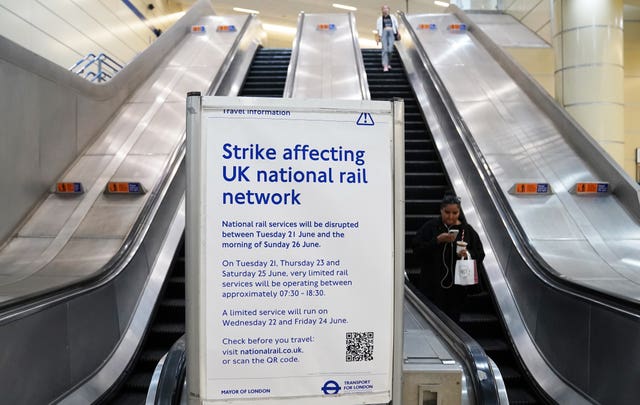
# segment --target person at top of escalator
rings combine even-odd
[[[377,19],[377,27],[376,42],[382,42],[382,61],[383,71],[386,72],[391,69],[390,63],[390,59],[393,51],[394,41],[397,37],[399,40],[398,23],[396,17],[390,14],[390,9],[388,5],[383,5],[381,9],[383,14]]]
[[[463,304],[469,291],[473,289],[477,290],[480,286],[463,286],[454,284],[454,271],[457,261],[464,257],[474,259],[479,273],[483,268],[481,264],[485,256],[481,241],[476,231],[466,221],[461,212],[460,198],[447,192],[440,204],[440,216],[426,222],[417,232],[412,242],[413,252],[418,255],[421,265],[421,269],[418,281],[418,287],[426,296],[452,319],[458,321]]]

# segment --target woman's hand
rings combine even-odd
[[[466,249],[463,249],[457,253],[458,258],[468,258],[468,253]]]
[[[457,235],[454,233],[442,233],[437,236],[437,242],[440,243],[450,243],[455,241]]]

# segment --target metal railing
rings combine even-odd
[[[97,55],[90,53],[69,68],[70,71],[92,82],[96,82],[101,83],[113,78],[114,75],[123,68],[123,65],[104,53],[100,53]]]

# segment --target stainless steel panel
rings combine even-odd
[[[640,334],[636,319],[631,318],[612,320],[607,312],[594,308],[591,315],[590,330],[592,335],[589,356],[592,361],[592,365],[589,369],[589,380],[594,399],[601,403],[614,404],[628,404],[635,403],[640,396],[640,385],[637,378],[640,374],[640,363],[637,357],[630,357],[630,353],[640,353]],[[611,386],[602,383],[610,378],[613,371],[617,379],[617,384],[621,389],[611,393]],[[611,370],[609,366],[613,360],[617,365],[617,370]],[[612,335],[611,330],[621,331]]]
[[[138,102],[136,103],[128,103],[114,119],[107,128],[89,148],[86,153],[89,155],[112,155],[117,152],[135,128],[141,119],[151,106],[151,102]]]
[[[56,194],[51,194],[37,209],[21,228],[18,234],[21,238],[30,237],[46,237],[53,238],[58,234],[79,203],[82,197],[81,195],[67,196],[60,196]],[[0,256],[0,263],[7,253],[4,250]]]
[[[9,328],[0,328],[0,338],[3,348],[0,354],[0,362],[3,366],[3,377],[0,381],[1,402],[8,404],[38,404],[49,403],[64,387],[68,385],[70,372],[68,338],[68,321],[66,309],[63,304],[48,311],[35,314]],[[27,384],[33,388],[26,388]]]
[[[37,259],[46,248],[50,245],[52,238],[37,237],[33,238],[29,237],[18,237],[12,239],[4,248],[0,257],[0,275],[5,276],[11,276],[22,277],[26,276],[28,271],[32,268],[32,262]]]
[[[189,91],[199,91],[203,93],[206,91],[212,80],[216,70],[211,67],[191,67],[186,71],[185,71],[181,78],[173,88],[171,93],[167,98],[167,102],[180,102],[184,111],[184,106],[186,102],[186,96]]]
[[[477,102],[464,102],[459,104],[459,110],[465,118],[465,122],[473,134],[478,145],[485,154],[524,154],[525,151],[519,139],[512,134],[512,128],[504,122],[503,118],[493,105],[488,101],[481,101]]]
[[[437,364],[442,364],[442,360],[447,361],[453,360],[453,358],[439,341],[432,330],[416,330],[408,329],[404,331],[404,352],[403,354],[405,361],[418,360],[422,362],[426,362],[430,360]]]
[[[44,276],[36,274],[14,282],[13,283],[0,286],[0,295],[7,295],[20,296],[37,292],[42,292],[54,290],[71,284],[78,281],[78,277],[69,275],[59,276]]]
[[[559,275],[573,281],[579,281],[583,279],[621,279],[620,275],[613,270],[598,254],[586,240],[532,240],[532,244],[536,249],[554,269],[563,269]]]
[[[116,305],[114,287],[110,286],[101,289],[90,296],[84,296],[70,303],[68,309],[68,319],[70,362],[70,376],[72,384],[79,382],[99,366],[113,349],[114,344],[119,340],[120,335],[118,325],[118,314],[114,309]],[[89,330],[98,338],[92,339],[86,339],[83,332]]]
[[[139,181],[150,191],[156,183],[168,158],[166,155],[152,155],[150,156],[138,155],[127,156],[112,177],[112,181]],[[119,198],[124,196],[115,196]]]
[[[217,72],[233,43],[236,39],[241,28],[245,23],[249,16],[243,15],[235,15],[233,16],[209,16],[201,19],[200,23],[206,25],[209,30],[204,38],[199,38],[198,34],[191,36],[195,37],[198,49],[194,57],[189,63],[190,67],[209,67],[213,73]],[[235,25],[238,30],[235,32],[215,31],[218,25]]]
[[[535,334],[536,342],[548,358],[554,359],[554,365],[559,372],[583,390],[589,387],[589,340],[590,308],[575,300],[567,295],[560,295],[548,290],[543,294],[538,317],[545,320],[539,323]],[[559,344],[559,340],[567,336],[573,336],[573,341],[568,342],[565,339],[564,344]]]
[[[627,257],[634,258],[640,262],[640,227],[638,223],[631,222],[625,209],[617,199],[609,197],[584,195],[586,196],[576,196],[573,198],[576,204],[588,219],[591,224],[608,243],[615,243],[622,240],[634,240],[636,244],[635,247],[635,252],[629,250]],[[608,215],[601,215],[604,211]]]
[[[155,80],[149,80],[142,84],[135,94],[130,100],[131,103],[138,103],[142,102],[149,103],[153,103],[156,99],[157,95],[164,90],[171,87],[171,84],[177,74],[182,70],[180,67],[175,66],[173,67],[167,67],[158,71],[158,75],[151,78]]]
[[[180,46],[175,48],[167,63],[168,69],[176,68],[191,64],[197,53],[200,46],[206,46],[207,37],[202,35],[193,33],[183,41]]]
[[[453,65],[441,70],[440,76],[447,88],[451,89],[451,93],[456,102],[483,101],[487,100],[487,97],[483,90],[477,85],[479,78],[472,72],[463,65]]]
[[[66,174],[64,174],[60,179],[60,181],[69,182],[82,182],[85,188],[86,189],[90,188],[105,168],[110,161],[110,156],[100,156],[86,155],[79,158]]]
[[[112,258],[119,249],[124,239],[118,238],[111,239],[103,238],[99,239],[91,238],[86,239],[80,238],[72,238],[65,246],[63,250],[53,260],[36,274],[40,277],[71,277],[75,280],[88,276],[96,274],[101,268],[105,264]],[[36,277],[30,277],[28,280]]]
[[[112,201],[101,201],[91,208],[73,235],[77,238],[94,238],[109,239],[114,238],[123,239],[128,233],[136,219],[141,209],[140,204],[133,204],[129,205],[125,202],[119,201],[117,204]]]
[[[112,312],[115,307],[118,317],[118,326],[117,330],[123,335],[129,326],[131,318],[135,312],[139,299],[138,294],[131,294],[131,291],[143,291],[143,287],[146,282],[150,267],[146,254],[137,254],[131,261],[130,267],[137,270],[124,272],[115,282],[116,300],[115,306],[111,308]],[[146,252],[146,241],[140,247],[140,252]]]
[[[549,239],[580,239],[584,237],[569,214],[565,211],[563,206],[556,196],[526,196],[508,195],[507,197],[511,206],[516,212],[519,220],[527,235],[531,241]],[[562,269],[556,269],[557,271],[562,272]]]
[[[513,123],[523,130],[527,135],[532,136],[534,141],[540,141],[547,142],[549,138],[559,138],[559,132],[554,126],[552,121],[544,115],[537,115],[533,116],[531,112],[536,107],[530,99],[529,100],[519,87],[512,82],[508,82],[493,83],[486,81],[486,85],[493,90],[498,97],[498,101],[503,105]],[[507,86],[519,96],[506,99],[501,98],[503,93],[494,90],[500,86]]]
[[[363,99],[358,74],[357,58],[352,40],[349,14],[305,14],[300,40],[298,61],[295,71],[295,78],[292,97],[299,98],[310,98]],[[317,24],[335,24],[335,30],[317,30]]]
[[[492,167],[493,173],[503,187],[505,192],[517,181],[536,181],[544,178],[531,157],[525,153],[509,154],[503,154],[489,153],[485,155],[486,162]]]
[[[621,278],[619,279],[582,279],[580,283],[594,289],[594,290],[609,294],[640,303],[640,290],[638,283],[632,282],[625,278]]]
[[[184,102],[165,102],[156,113],[140,136],[136,143],[129,152],[132,155],[152,155],[156,154],[169,155],[176,147],[178,142],[184,133],[185,123],[185,111]]]

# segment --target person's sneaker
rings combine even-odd
[[[383,69],[383,72],[388,72],[388,68],[386,65]]]
[[[387,65],[387,69],[390,70],[393,68],[389,65]]]

